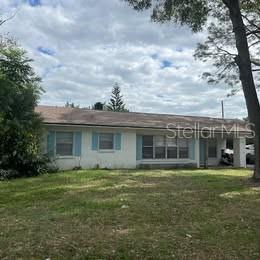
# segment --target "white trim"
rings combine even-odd
[[[76,156],[70,155],[72,156],[68,155],[70,156],[64,156],[58,155],[54,158],[59,159],[71,159],[78,158],[78,156]]]
[[[103,153],[114,153],[115,151],[115,149],[98,149],[98,152]]]
[[[186,159],[144,159],[142,160],[141,160],[136,161],[140,164],[159,164],[157,163],[167,164],[171,163],[175,164],[192,163],[196,163],[196,160]]]

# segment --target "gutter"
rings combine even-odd
[[[157,131],[166,130],[187,130],[189,129],[193,131],[200,132],[201,130],[202,129],[186,128],[177,128],[172,127],[168,129],[169,128],[151,127],[142,127],[134,126],[136,127],[130,126],[120,126],[102,125],[86,124],[68,123],[51,123],[49,122],[45,123],[44,121],[44,125],[49,126],[62,126],[67,127],[74,126],[78,127],[91,128],[95,127],[100,128],[106,127],[108,128],[119,129],[123,128],[137,130],[159,130]],[[228,131],[227,134],[235,133],[239,132],[240,133],[248,134],[252,134],[252,131],[248,131],[245,130],[241,131]],[[216,133],[223,133],[223,131],[215,130],[213,131]],[[203,130],[203,132],[209,132],[209,130]]]

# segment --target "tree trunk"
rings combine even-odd
[[[235,60],[238,66],[240,74],[240,78],[244,94],[250,122],[254,124],[255,128],[255,163],[254,179],[260,181],[260,155],[259,151],[260,149],[259,145],[260,135],[260,110],[259,103],[253,77],[250,56],[245,27],[243,21],[241,13],[239,0],[223,0],[223,2],[229,10],[229,14],[232,24],[236,42],[236,46],[238,54]]]

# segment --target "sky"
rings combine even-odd
[[[20,46],[27,50],[28,56],[34,60],[32,64],[36,72],[42,79],[42,85],[45,91],[41,98],[40,104],[62,106],[68,101],[84,107],[90,106],[97,102],[108,102],[113,84],[118,81],[126,104],[130,111],[143,112],[221,117],[221,100],[224,100],[225,116],[229,118],[244,118],[247,114],[242,92],[232,97],[226,98],[230,91],[228,87],[224,85],[211,86],[206,83],[201,77],[201,73],[215,69],[210,65],[194,59],[193,55],[197,44],[205,39],[206,31],[194,34],[188,28],[178,26],[172,23],[163,25],[151,22],[149,12],[136,12],[122,0],[1,0],[1,8],[0,13],[7,17],[17,11],[14,18],[1,26],[0,33],[7,33],[16,39]]]

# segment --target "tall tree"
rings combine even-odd
[[[42,135],[42,121],[40,115],[35,113],[34,109],[38,102],[42,90],[40,86],[40,78],[36,76],[30,64],[31,60],[26,57],[25,51],[9,43],[1,45],[0,52],[0,141],[0,168],[17,170],[21,176],[26,175],[35,175],[42,172],[44,165],[44,161],[40,155],[40,146]]]
[[[92,107],[93,110],[104,110],[105,106],[105,103],[100,102],[96,102]]]
[[[114,88],[113,86],[111,97],[109,103],[107,107],[107,110],[111,111],[124,112],[128,111],[125,107],[124,101],[123,100],[123,96],[121,95],[121,91],[118,83],[115,83]]]
[[[179,0],[125,0],[137,11],[152,9],[151,16],[153,21],[161,23],[170,22],[178,23],[182,25],[187,25],[191,28],[193,32],[199,32],[207,23],[211,23],[208,28],[209,36],[205,44],[199,46],[196,56],[203,59],[212,59],[214,65],[220,70],[212,78],[212,74],[208,73],[205,76],[209,78],[211,82],[217,82],[224,81],[232,86],[237,86],[238,80],[242,85],[242,89],[244,94],[250,122],[254,124],[255,136],[255,152],[256,158],[255,169],[253,179],[260,181],[260,110],[259,101],[257,95],[255,81],[258,81],[258,76],[252,73],[260,71],[256,66],[260,65],[259,59],[257,59],[258,55],[260,40],[260,22],[259,18],[260,10],[260,0],[189,0],[185,1]],[[235,87],[232,92],[234,94],[238,89]]]

